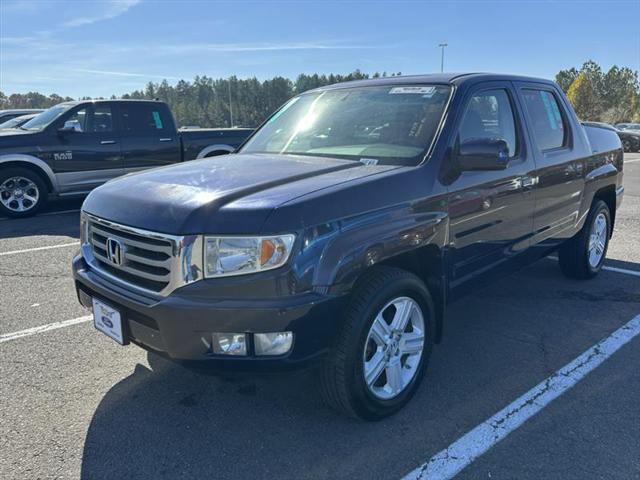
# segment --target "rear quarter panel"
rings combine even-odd
[[[621,142],[616,132],[602,128],[589,126],[581,126],[591,146],[591,154],[585,161],[585,189],[580,212],[581,224],[583,223],[595,196],[598,192],[609,189],[614,191],[622,186],[623,178],[623,154]]]

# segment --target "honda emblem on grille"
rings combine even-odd
[[[110,262],[115,265],[120,266],[122,263],[123,258],[122,257],[123,248],[121,242],[113,238],[108,238],[106,243],[107,257]]]

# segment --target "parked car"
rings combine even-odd
[[[619,123],[614,126],[620,130],[629,130],[640,131],[640,123]]]
[[[321,367],[320,389],[326,402],[341,411],[367,420],[391,415],[408,402],[423,377],[432,348],[442,337],[447,304],[469,291],[559,249],[560,268],[567,276],[586,280],[601,271],[623,193],[623,153],[618,135],[608,129],[581,125],[560,88],[553,82],[534,78],[486,74],[441,74],[356,81],[308,91],[285,104],[235,154],[130,175],[103,185],[86,197],[81,214],[81,253],[73,259],[73,274],[80,304],[93,310],[95,327],[122,345],[133,343],[183,364],[225,372],[293,368],[316,363]]]
[[[39,113],[43,111],[43,109],[7,109],[3,110],[0,110],[0,123],[2,123],[16,117],[29,114],[35,114]]]
[[[625,130],[621,130],[609,124],[601,122],[581,122],[584,124],[582,125],[595,126],[608,129],[616,132],[620,139],[625,152],[640,152],[640,130],[637,131],[632,129]]]
[[[16,117],[15,117],[0,124],[0,130],[11,129],[17,128],[33,118],[39,114],[28,114]]]
[[[14,217],[23,217],[35,214],[50,196],[84,195],[92,189],[108,180],[127,173],[180,162],[230,153],[251,133],[253,129],[211,129],[177,130],[173,116],[167,104],[158,101],[108,100],[68,102],[55,106],[28,121],[18,129],[0,131],[0,213]]]

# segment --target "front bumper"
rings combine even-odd
[[[122,317],[125,340],[179,362],[193,364],[217,370],[269,371],[302,367],[322,357],[327,351],[332,338],[338,327],[345,298],[311,293],[262,299],[225,299],[215,297],[225,279],[205,280],[179,288],[166,297],[153,299],[139,295],[111,282],[89,268],[82,256],[78,254],[73,261],[73,273],[79,301],[87,307],[87,297],[96,297],[119,311]],[[248,356],[229,356],[213,354],[204,340],[211,339],[211,332],[228,332],[263,333],[289,331],[294,335],[293,346],[287,354],[277,357],[255,356],[252,338],[249,334]]]

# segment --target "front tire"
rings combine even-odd
[[[41,176],[29,169],[18,167],[12,167],[0,171],[0,213],[13,218],[21,218],[33,216],[43,207],[47,200],[48,191],[45,183]]]
[[[604,263],[611,233],[611,214],[606,203],[601,200],[594,200],[584,225],[580,232],[564,244],[559,251],[559,264],[564,275],[570,278],[583,279],[589,279],[598,274]]]
[[[423,282],[416,276],[403,270],[389,267],[376,267],[359,282],[354,291],[344,319],[344,323],[323,366],[320,385],[322,397],[328,406],[354,417],[366,420],[379,420],[400,410],[413,396],[421,381],[432,349],[435,330],[433,301]]]

